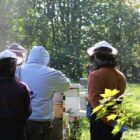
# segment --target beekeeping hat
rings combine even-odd
[[[119,54],[118,53],[118,50],[116,48],[112,47],[112,45],[105,41],[101,41],[97,43],[93,46],[87,49],[87,52],[89,56],[92,56],[95,52],[97,49],[102,48],[106,48],[110,49],[112,54],[115,55]]]
[[[14,43],[12,44],[9,46],[8,45],[8,50],[12,51],[13,52],[17,55],[18,60],[18,64],[21,64],[25,59],[27,54],[27,50],[20,45],[21,44]]]
[[[4,59],[8,58],[11,59],[9,58],[14,59],[14,62],[15,60],[18,64],[18,58],[15,53],[12,52],[8,50],[3,50],[5,51],[0,52],[0,61],[4,60]]]

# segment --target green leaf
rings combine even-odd
[[[100,94],[101,97],[106,98],[112,97],[119,93],[120,92],[116,89],[112,90],[108,89],[105,89],[105,93],[104,94]]]
[[[107,116],[107,120],[115,120],[118,115],[114,114],[110,114],[112,115]]]
[[[112,132],[110,132],[114,135],[115,135],[121,130],[122,126],[121,124],[116,124]]]
[[[104,105],[100,105],[98,106],[93,109],[91,114],[93,114],[99,111],[103,106]]]
[[[116,103],[114,102],[110,102],[105,105],[107,106],[112,106]]]
[[[96,119],[103,118],[107,113],[107,109],[108,108],[104,107],[96,114]]]
[[[128,122],[128,117],[124,116],[120,117],[122,118],[117,119],[118,124],[119,124],[123,125],[127,120]]]

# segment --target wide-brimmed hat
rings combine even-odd
[[[3,50],[5,51],[0,52],[0,60],[6,59],[7,58],[16,59],[17,62],[18,60],[18,59],[15,53],[12,52],[8,50]]]
[[[9,47],[8,45],[8,50],[12,51],[13,52],[17,55],[18,60],[18,64],[21,64],[24,60],[27,54],[27,50],[19,44],[18,43],[15,43],[11,44]]]
[[[116,48],[112,47],[112,45],[105,41],[101,41],[97,43],[93,46],[87,49],[87,52],[89,56],[92,56],[95,52],[95,50],[101,48],[101,47],[108,48],[112,50],[111,52],[113,55],[117,55],[118,54],[118,50]]]

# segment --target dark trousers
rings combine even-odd
[[[51,123],[52,122],[48,121],[44,122],[32,121],[29,120],[27,126],[27,134],[28,140],[50,140],[51,126],[52,128]]]
[[[22,130],[10,130],[6,129],[8,130],[0,130],[0,140],[27,140],[26,131]]]
[[[63,119],[61,118],[54,118],[53,123],[52,121],[53,125],[52,132],[51,133],[50,140],[63,140]]]
[[[115,136],[111,133],[113,129],[113,127],[106,124],[101,120],[95,120],[95,116],[92,115],[90,119],[90,132],[91,140],[120,140],[122,136],[122,133],[120,132],[115,135]]]

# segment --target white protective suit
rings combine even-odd
[[[50,59],[49,53],[46,51],[44,47],[40,46],[36,46],[32,48],[28,57],[27,62],[18,69],[17,68],[16,75],[18,79],[19,79],[28,85],[30,91],[32,91],[34,96],[33,96],[31,101],[32,109],[32,113],[29,119],[30,120],[42,121],[51,120],[53,119],[53,101],[54,93],[57,92],[63,93],[67,90],[68,90],[70,85],[70,81],[62,72],[49,67],[48,66]]]

